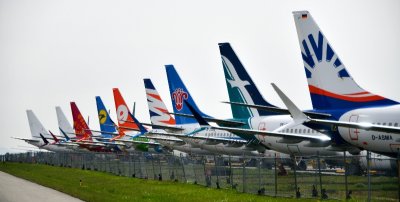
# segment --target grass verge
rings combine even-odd
[[[279,201],[316,201],[318,200],[306,199],[276,198],[272,197],[240,193],[234,190],[228,189],[217,189],[207,188],[199,185],[195,185],[164,181],[147,180],[117,176],[107,173],[69,168],[58,167],[36,164],[10,163],[0,163],[0,171],[6,172],[15,176],[55,189],[86,201],[181,201]],[[82,186],[80,186],[80,180],[82,180]]]

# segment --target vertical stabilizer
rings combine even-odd
[[[231,102],[236,102],[257,105],[276,107],[265,100],[252,80],[250,76],[229,43],[219,43],[219,47],[223,66],[224,70],[225,78],[229,96]],[[235,105],[231,105],[232,114],[234,118],[241,119],[245,119],[251,117],[263,116],[272,115],[276,115],[276,113],[260,110],[253,108],[242,106]]]
[[[101,131],[107,132],[105,133],[102,132],[101,134],[103,138],[110,138],[114,137],[109,133],[114,133],[116,132],[115,125],[110,116],[100,96],[96,96],[96,102],[98,114],[99,122]]]
[[[144,83],[146,92],[148,106],[150,115],[150,119],[152,124],[167,126],[172,126],[176,124],[176,122],[174,118],[168,113],[168,110],[165,104],[161,98],[160,95],[154,86],[151,80],[149,79],[144,79]]]
[[[373,94],[365,90],[358,85],[351,76],[342,62],[308,11],[297,11],[293,13],[297,31],[303,61],[311,98],[314,109],[322,110],[339,109],[348,109],[364,107],[389,105],[394,104],[398,103],[378,95]]]
[[[190,110],[189,109],[184,103],[184,101],[188,102],[201,116],[205,117],[209,117],[209,116],[201,112],[194,101],[185,85],[184,84],[179,75],[176,71],[173,65],[165,65],[168,81],[171,99],[174,112],[174,113],[191,114]],[[190,118],[181,116],[176,116],[175,119],[177,124],[186,124],[197,123],[197,122],[194,118]]]
[[[75,132],[77,139],[85,139],[85,140],[93,138],[92,137],[92,133],[89,128],[86,122],[78,108],[75,102],[70,102],[71,109],[73,117],[73,120]]]
[[[47,131],[39,120],[36,116],[32,110],[26,110],[27,115],[30,128],[31,132],[31,135],[33,139],[41,139],[40,134],[47,137],[51,136],[47,133]]]
[[[127,130],[128,128],[131,129],[139,130],[139,128],[137,124],[134,121],[132,114],[131,114],[127,105],[120,92],[118,88],[114,88],[113,91],[114,98],[116,111],[117,114],[118,126],[122,128],[119,129],[124,132],[127,131],[133,131],[131,130]]]
[[[62,107],[56,106],[56,111],[58,123],[59,129],[62,135],[66,135],[70,137],[75,137],[75,133],[70,123],[66,117],[64,113],[61,108]]]

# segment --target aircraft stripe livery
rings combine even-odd
[[[310,14],[306,11],[293,12],[297,31],[300,47],[311,98],[314,110],[320,110],[344,109],[377,106],[383,106],[397,104],[397,102],[369,92],[361,88],[350,75],[342,62]]]
[[[163,101],[154,86],[151,80],[149,79],[144,79],[144,83],[146,92],[147,100],[149,109],[150,117],[152,124],[161,125],[175,125],[176,123],[175,119],[169,114],[167,109]]]

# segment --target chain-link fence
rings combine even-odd
[[[221,156],[208,156],[160,154],[155,154],[139,152],[127,154],[103,153],[73,153],[30,152],[26,153],[0,155],[0,160],[4,162],[13,162],[36,163],[98,171],[107,172],[122,176],[156,180],[165,180],[196,184],[219,189],[234,189],[240,192],[282,197],[290,197],[332,199],[347,199],[381,201],[398,201],[400,193],[399,164],[399,159],[375,158],[368,156],[348,156],[344,153],[342,157],[322,157],[318,156],[310,157],[294,157],[287,159],[277,156],[273,157]]]

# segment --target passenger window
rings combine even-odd
[[[381,125],[378,121],[377,125]]]
[[[397,127],[398,125],[398,123],[394,123],[394,126]]]
[[[391,121],[389,124],[388,122],[388,126],[392,126],[392,125]]]
[[[297,133],[297,129],[296,128],[294,133]]]
[[[387,123],[382,123],[383,126],[387,125],[385,124]]]
[[[290,133],[293,133],[293,129],[290,129]]]
[[[310,133],[310,129],[308,129],[308,133]]]

